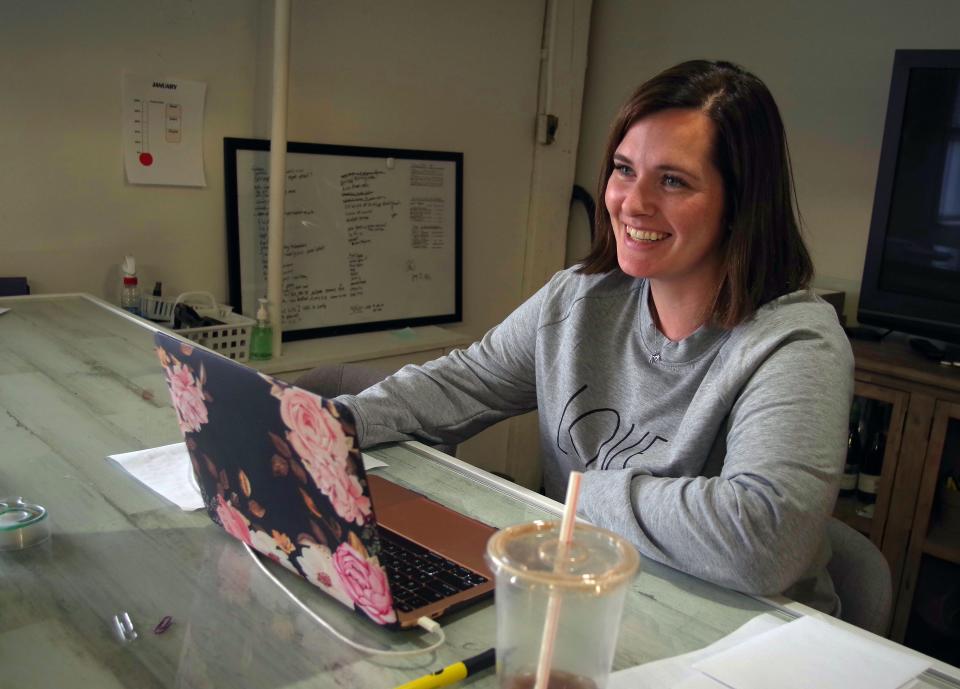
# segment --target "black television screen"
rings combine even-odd
[[[863,323],[960,343],[960,51],[897,50],[895,58],[857,319]]]

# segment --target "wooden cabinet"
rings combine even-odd
[[[869,537],[882,550],[884,532],[891,505],[893,479],[900,460],[900,450],[909,399],[909,395],[905,392],[856,380],[854,393],[858,405],[872,404],[870,416],[874,419],[874,423],[868,423],[867,428],[884,425],[886,433],[886,442],[880,479],[877,491],[876,503],[869,508],[856,496],[839,498],[835,512],[839,517]],[[869,438],[862,438],[866,446],[869,442]]]
[[[921,474],[916,508],[898,596],[905,603],[897,607],[893,623],[893,633],[907,644],[956,665],[960,665],[960,484],[960,403],[940,401],[935,408],[931,434]]]
[[[882,342],[852,342],[856,362],[854,394],[882,407],[888,420],[885,451],[876,503],[871,517],[865,517],[855,498],[838,499],[836,515],[870,537],[890,563],[894,588],[894,613],[890,637],[955,664],[957,657],[946,657],[936,642],[936,628],[944,635],[944,649],[950,649],[951,625],[960,625],[960,532],[953,527],[953,495],[946,494],[948,479],[960,471],[960,368],[940,365],[915,354],[902,339]],[[952,648],[960,648],[960,628],[957,631]],[[935,617],[928,630],[920,623]],[[931,595],[938,597],[935,603],[928,602]],[[934,614],[928,610],[939,605]]]

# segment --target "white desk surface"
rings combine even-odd
[[[391,687],[494,645],[493,602],[483,603],[444,619],[449,642],[438,652],[400,661],[360,655],[324,632],[264,578],[239,544],[216,528],[202,512],[184,513],[131,478],[105,456],[181,440],[153,349],[152,328],[105,302],[84,296],[0,298],[0,307],[11,307],[0,319],[0,495],[18,494],[49,509],[53,538],[28,550],[0,552],[0,685],[42,687],[369,687]],[[753,599],[645,560],[627,598],[614,664],[621,668],[702,648],[764,611],[780,609],[783,615],[818,614],[794,603]],[[557,514],[559,505],[415,443],[374,450],[388,465],[386,476],[497,527]],[[279,573],[311,607],[357,641],[409,648],[419,632],[390,634],[362,621],[297,578]],[[110,632],[109,619],[127,610],[141,635],[125,645]],[[490,670],[464,683],[466,687],[495,687],[495,678]],[[149,631],[166,614],[175,621],[164,635]],[[931,660],[936,669],[960,681],[960,670]],[[928,675],[925,685],[960,687]]]

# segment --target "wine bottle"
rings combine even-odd
[[[867,398],[861,400],[860,410],[856,421],[858,434],[861,445],[861,460],[863,459],[867,449],[867,444],[872,436],[874,421],[876,404],[874,400]]]
[[[860,468],[860,472],[857,484],[857,498],[866,505],[872,505],[876,502],[878,485],[882,471],[883,457],[885,449],[886,433],[885,428],[878,428],[874,433],[868,446]]]
[[[840,482],[839,494],[843,497],[849,497],[854,495],[857,491],[861,460],[861,442],[857,426],[855,425],[850,428],[848,436],[848,444],[844,470]]]
[[[859,471],[859,466],[862,456],[862,439],[859,432],[859,426],[862,412],[861,407],[861,397],[854,396],[850,409],[848,424],[848,444],[844,469],[841,477],[839,493],[841,497],[849,497],[856,494],[857,482]]]

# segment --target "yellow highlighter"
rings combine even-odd
[[[494,664],[495,660],[495,650],[491,648],[473,657],[449,665],[429,675],[426,675],[396,687],[395,689],[436,689],[462,680]]]

